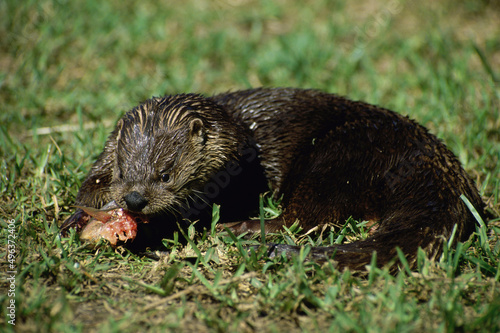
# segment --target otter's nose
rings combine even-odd
[[[146,206],[148,202],[144,196],[139,193],[135,191],[134,191],[124,196],[124,201],[126,202],[128,211],[129,210],[139,212]]]

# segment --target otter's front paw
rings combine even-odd
[[[217,230],[221,231],[227,228],[236,235],[240,235],[244,233],[248,233],[250,235],[257,234],[261,234],[261,229],[260,220],[247,220],[243,221],[220,224],[217,226]],[[284,221],[279,217],[271,220],[266,220],[264,226],[264,230],[265,234],[274,233],[278,232],[283,229]]]
[[[252,235],[256,233],[260,233],[261,229],[260,225],[260,221],[256,220],[245,220],[247,221],[243,221],[228,223],[218,224],[217,226],[217,230],[222,231],[226,229],[224,228],[228,228],[232,233],[236,235],[240,235],[244,233],[249,233],[247,234]]]

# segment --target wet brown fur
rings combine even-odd
[[[385,109],[314,90],[277,88],[273,89],[256,89],[218,95],[208,98],[192,94],[153,98],[127,113],[118,123],[78,193],[76,204],[98,208],[114,199],[122,208],[137,208],[137,201],[124,199],[126,195],[136,191],[139,195],[140,211],[171,224],[174,220],[208,218],[210,214],[203,215],[213,202],[221,204],[222,222],[245,221],[230,225],[235,233],[260,231],[258,221],[247,221],[249,212],[257,206],[258,193],[265,191],[268,185],[277,195],[283,195],[283,215],[266,224],[266,232],[274,232],[297,221],[306,230],[325,223],[344,223],[348,217],[380,222],[375,232],[366,240],[333,247],[312,249],[312,257],[323,258],[334,254],[339,266],[361,269],[370,262],[372,254],[376,250],[379,265],[386,263],[396,256],[396,247],[401,247],[413,267],[418,246],[434,258],[442,252],[442,245],[451,235],[453,228],[457,224],[456,240],[465,241],[475,229],[475,220],[460,197],[463,193],[482,215],[484,206],[475,186],[456,158],[443,143],[423,127],[406,117]],[[296,252],[297,248],[282,245],[273,248],[274,253]]]

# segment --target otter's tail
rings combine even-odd
[[[404,254],[411,269],[416,268],[418,248],[422,248],[430,259],[434,260],[440,256],[443,250],[443,246],[453,236],[453,243],[466,241],[476,228],[476,219],[463,203],[463,205],[457,205],[455,210],[438,212],[420,211],[410,213],[404,210],[393,212],[390,217],[383,220],[378,230],[367,239],[345,244],[322,247],[312,247],[308,255],[308,259],[318,262],[333,261],[339,269],[348,268],[354,270],[365,270],[367,265],[371,263],[373,254],[375,251],[377,267],[386,265],[396,258],[391,270],[397,269],[398,259],[397,247]],[[268,256],[273,257],[283,255],[297,255],[302,247],[280,244],[268,244]],[[485,213],[481,210],[480,216],[486,218]]]
[[[415,266],[418,247],[424,248],[426,245],[417,242],[418,239],[423,240],[426,238],[418,235],[415,237],[408,233],[403,234],[397,231],[390,232],[378,232],[367,239],[346,244],[337,245],[322,247],[312,247],[306,259],[321,263],[328,261],[333,261],[338,269],[348,268],[352,270],[365,270],[367,265],[371,263],[373,253],[376,252],[376,259],[377,267],[384,266],[397,257],[397,252],[396,248],[400,248],[405,255],[408,262],[411,268]],[[267,244],[268,251],[267,255],[271,258],[283,255],[289,256],[298,254],[301,250],[301,246],[288,245],[282,244]],[[429,242],[425,248],[426,252],[434,258],[442,252],[443,239],[434,239],[433,242]]]

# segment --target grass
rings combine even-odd
[[[1,331],[73,332],[200,331],[336,331],[409,332],[500,331],[500,224],[495,220],[455,250],[447,250],[439,262],[428,262],[421,253],[418,271],[389,275],[385,269],[372,269],[366,277],[303,261],[299,258],[262,260],[260,254],[238,250],[246,242],[222,233],[189,234],[187,246],[174,239],[166,241],[170,254],[156,261],[123,250],[103,246],[96,250],[85,249],[75,236],[60,239],[57,227],[73,210],[71,206],[83,178],[101,150],[106,137],[121,114],[151,96],[180,92],[202,92],[207,94],[256,86],[290,86],[321,89],[383,106],[411,116],[442,138],[473,176],[491,211],[500,214],[500,92],[498,88],[500,61],[500,7],[492,1],[448,0],[425,3],[410,1],[317,1],[305,4],[300,1],[213,1],[191,0],[175,3],[148,1],[0,1],[0,200],[2,273],[0,303],[5,315],[11,300],[15,300],[16,327],[0,320]],[[327,230],[304,237],[291,231],[277,237],[276,241],[312,244],[333,243],[340,236]],[[16,270],[14,296],[10,295],[9,266]],[[8,261],[9,240],[15,240],[15,260]]]

